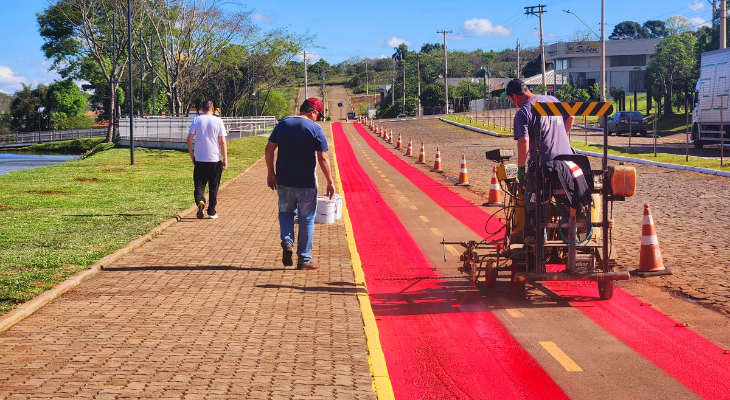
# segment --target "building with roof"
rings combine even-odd
[[[606,41],[606,87],[611,86],[624,89],[626,93],[637,92],[645,92],[644,79],[647,64],[654,53],[655,47],[663,39],[657,38],[649,39],[611,40]],[[564,82],[586,90],[595,83],[600,83],[600,49],[598,41],[587,41],[583,42],[562,42],[546,46],[546,62],[553,63],[558,77],[553,78],[559,80],[558,76],[563,76]]]

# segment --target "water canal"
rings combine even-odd
[[[78,159],[79,155],[57,154],[50,154],[46,153],[42,154],[17,152],[0,152],[0,176],[10,172],[25,169],[31,169],[49,165],[59,164],[69,160]]]

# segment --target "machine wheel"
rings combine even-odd
[[[498,271],[495,267],[494,262],[489,262],[485,272],[485,286],[490,289],[494,288],[496,284],[496,280],[498,275]]]
[[[614,282],[611,280],[604,281],[598,281],[598,286],[600,299],[604,300],[608,300],[612,298],[614,286]]]
[[[697,125],[693,125],[692,135],[693,143],[694,147],[698,149],[702,149],[704,144],[702,141],[698,139],[699,134]]]
[[[511,281],[511,295],[512,299],[517,300],[522,300],[526,299],[526,286],[525,282],[521,282],[514,277],[514,274]]]

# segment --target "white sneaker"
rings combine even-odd
[[[209,215],[208,217],[211,219],[216,219],[218,218],[218,214],[213,214],[215,215]]]

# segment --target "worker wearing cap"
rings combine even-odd
[[[265,158],[268,170],[267,185],[278,193],[279,218],[283,253],[282,261],[285,266],[293,266],[294,220],[298,215],[299,229],[297,237],[297,269],[311,270],[320,268],[312,260],[312,246],[318,192],[316,173],[316,166],[318,161],[327,182],[326,195],[330,197],[334,194],[334,185],[327,155],[328,145],[322,129],[315,121],[323,114],[323,104],[318,98],[309,98],[300,106],[300,115],[284,118],[278,123],[271,134],[265,152]],[[275,152],[278,148],[275,166],[274,164]]]
[[[533,180],[537,161],[537,152],[539,147],[541,167],[559,155],[574,154],[567,134],[571,128],[574,120],[574,116],[566,117],[555,116],[549,117],[543,117],[533,114],[532,105],[536,102],[560,102],[553,96],[533,94],[520,79],[512,79],[506,86],[506,95],[518,108],[513,120],[514,128],[514,138],[517,142],[518,158],[518,181],[525,182],[525,199],[528,199],[527,206],[528,211],[533,209],[532,194],[534,190]],[[519,231],[524,225],[524,215],[517,215],[515,225]],[[521,217],[523,221],[518,221]]]

